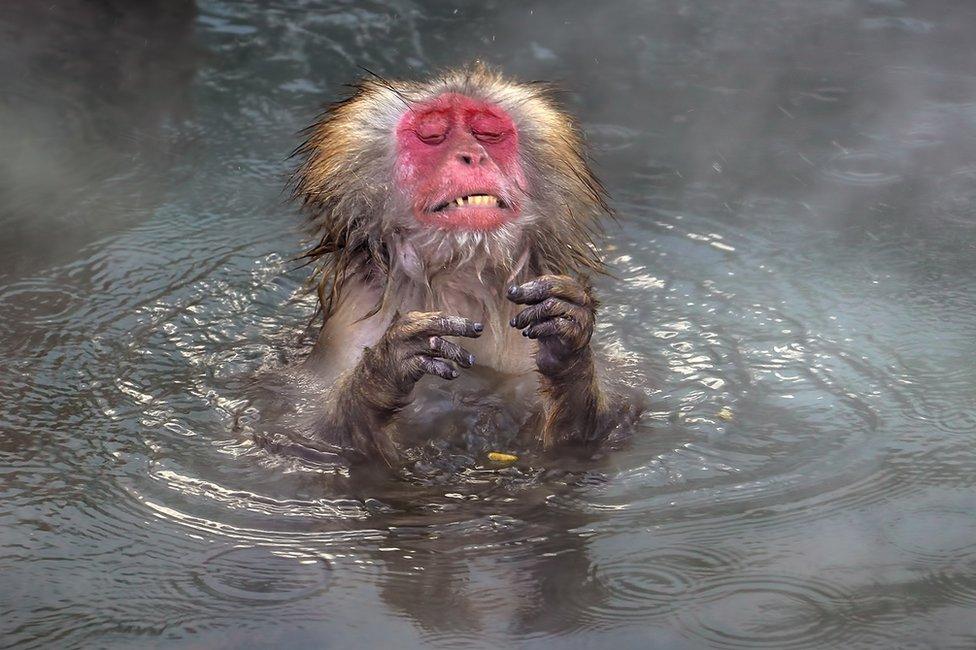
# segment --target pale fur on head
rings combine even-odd
[[[336,305],[345,281],[355,275],[383,286],[383,298],[370,315],[389,305],[393,296],[421,292],[428,308],[447,309],[455,292],[502,297],[505,281],[527,274],[603,272],[592,240],[599,231],[598,217],[609,213],[603,188],[588,167],[578,129],[553,99],[553,89],[545,83],[512,81],[478,63],[468,67],[443,72],[424,82],[384,80],[374,75],[357,83],[351,96],[330,106],[305,133],[306,139],[294,152],[302,160],[293,177],[293,197],[300,200],[307,217],[313,246],[304,255],[318,265],[315,276],[322,310],[327,319]],[[519,218],[493,231],[481,232],[440,229],[415,222],[407,198],[394,185],[396,128],[402,116],[414,104],[431,100],[444,93],[456,93],[498,105],[511,116],[519,133],[520,156],[527,183]],[[498,285],[490,293],[484,287]]]

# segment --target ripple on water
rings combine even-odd
[[[924,367],[917,363],[908,371],[903,372],[897,384],[893,382],[889,390],[894,400],[901,405],[904,415],[928,428],[934,428],[946,433],[968,435],[976,428],[976,410],[968,400],[959,399],[958,395],[964,395],[976,377],[976,372],[970,367],[955,369],[947,368],[943,365],[928,364]],[[915,385],[938,386],[938,390],[918,391]]]
[[[741,558],[726,551],[689,545],[682,547],[665,547],[645,555],[621,558],[617,561],[595,564],[588,579],[597,587],[601,597],[592,599],[586,598],[590,590],[572,591],[573,595],[584,598],[572,604],[573,617],[586,626],[596,628],[611,627],[620,622],[644,620],[649,617],[667,614],[683,604],[683,598],[711,577],[741,565]]]
[[[976,561],[976,512],[958,507],[937,505],[931,507],[921,508],[901,512],[887,522],[884,531],[886,538],[897,547],[922,562],[938,564]]]
[[[976,167],[968,166],[957,170],[939,182],[935,202],[936,214],[961,225],[972,227],[976,225]]]
[[[904,176],[897,161],[874,152],[866,151],[846,151],[829,159],[823,169],[823,174],[828,178],[851,186],[875,186],[888,185],[898,181]]]
[[[324,557],[291,548],[273,548],[258,546],[251,546],[220,550],[206,559],[193,572],[195,584],[209,595],[225,601],[232,601],[255,604],[275,605],[310,597],[324,591],[328,586],[330,574],[330,565]]]
[[[945,569],[934,571],[924,581],[924,586],[929,593],[932,601],[937,602],[946,601],[964,607],[972,608],[976,601],[976,572],[973,571],[973,567],[969,567],[969,571]]]
[[[819,647],[846,637],[851,621],[849,614],[854,600],[846,591],[822,579],[795,576],[758,574],[716,577],[694,592],[678,611],[683,633],[714,647],[745,648],[794,648]]]
[[[242,489],[236,489],[197,477],[188,476],[172,469],[159,469],[152,467],[149,476],[174,492],[177,497],[207,508],[218,506],[228,513],[239,513],[252,523],[259,519],[274,522],[281,517],[289,517],[291,521],[303,521],[310,524],[325,519],[363,519],[366,513],[364,504],[358,500],[338,498],[284,498]],[[165,501],[171,501],[173,497],[167,496]]]
[[[42,280],[29,280],[8,287],[0,299],[0,307],[4,312],[5,318],[9,319],[33,323],[40,323],[56,320],[76,305],[76,298],[72,292],[65,288],[54,286]]]

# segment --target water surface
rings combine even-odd
[[[851,1],[734,3],[685,1],[563,2],[259,2],[142,3],[23,2],[0,8],[0,135],[5,142],[0,181],[0,645],[23,647],[332,647],[593,647],[732,648],[973,647],[976,643],[976,311],[976,6],[966,2]],[[281,192],[298,130],[365,68],[390,76],[414,75],[477,57],[523,78],[561,81],[566,105],[582,122],[619,217],[601,248],[615,276],[598,282],[603,307],[597,335],[651,405],[633,437],[589,462],[552,466],[532,456],[501,472],[482,460],[476,434],[465,445],[421,447],[410,480],[359,479],[255,446],[249,434],[261,416],[244,391],[249,376],[303,359],[314,300],[301,291],[306,272],[290,260],[301,251],[299,220]]]

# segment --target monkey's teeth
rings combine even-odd
[[[497,207],[499,203],[498,198],[492,195],[471,195],[466,198],[465,204],[469,205],[480,206],[488,206]]]
[[[459,197],[449,202],[434,210],[436,212],[448,207],[480,206],[489,207],[505,206],[498,197],[491,195],[467,195],[469,196]]]

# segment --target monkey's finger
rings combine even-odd
[[[442,312],[408,312],[397,329],[398,335],[407,338],[415,338],[423,336],[463,336],[474,338],[479,337],[483,330],[483,324],[462,317],[446,315]]]
[[[425,373],[439,376],[445,379],[450,380],[457,378],[459,374],[457,370],[449,363],[440,359],[433,358],[425,355],[421,355],[417,357],[420,367]]]
[[[552,337],[570,338],[574,336],[579,325],[568,319],[560,317],[555,317],[532,325],[522,331],[523,336],[533,339]]]
[[[439,315],[430,319],[424,331],[425,334],[435,336],[460,336],[472,338],[476,338],[480,336],[484,328],[482,323],[473,321],[463,317],[455,316]]]
[[[426,352],[429,356],[440,357],[454,361],[464,368],[469,368],[474,364],[475,356],[457,344],[437,336],[432,336],[429,340],[430,350]]]
[[[518,304],[536,304],[550,297],[560,298],[582,306],[590,306],[593,302],[586,288],[578,281],[568,276],[562,275],[545,275],[520,285],[512,285],[507,290],[508,299]]]
[[[557,316],[573,318],[577,315],[573,312],[583,309],[578,306],[565,301],[550,297],[521,311],[510,320],[510,326],[520,329],[540,320]]]

